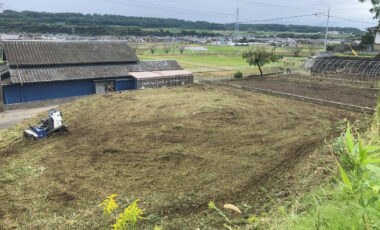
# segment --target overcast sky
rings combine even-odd
[[[20,11],[25,10],[53,12],[73,12],[88,13],[115,14],[129,16],[159,17],[162,18],[177,18],[194,21],[199,20],[223,23],[234,22],[236,17],[236,8],[239,7],[240,11],[240,22],[265,23],[294,24],[323,26],[327,23],[324,15],[289,18],[278,20],[271,20],[273,19],[318,13],[322,12],[326,14],[330,0],[220,0],[126,0],[0,0],[4,5],[3,9],[8,9]],[[353,22],[336,18],[331,18],[331,26],[346,26],[355,27],[363,29],[376,25],[376,21],[372,19],[372,15],[369,11],[370,5],[367,3],[361,3],[356,0],[333,0],[331,11],[332,16],[349,19],[360,22]]]

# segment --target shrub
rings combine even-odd
[[[238,71],[236,73],[235,71],[234,78],[237,79],[243,78],[243,76],[242,72]]]

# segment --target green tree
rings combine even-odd
[[[372,8],[370,10],[371,13],[375,15],[374,17],[375,19],[379,19],[380,17],[380,1],[378,0],[358,0],[361,2],[368,2],[368,1],[372,4]]]
[[[373,34],[369,32],[366,33],[366,34],[362,36],[361,44],[370,45],[374,43],[374,40],[375,38]]]
[[[261,67],[265,66],[264,65],[269,63],[278,61],[281,57],[272,51],[269,51],[264,48],[252,49],[252,48],[242,53],[244,54],[242,56],[251,67],[253,65],[258,67],[260,72],[261,77],[263,77],[263,72]]]

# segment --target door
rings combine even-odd
[[[96,94],[101,94],[110,93],[115,91],[115,82],[112,80],[108,81],[96,81],[95,84],[95,88]]]

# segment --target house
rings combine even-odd
[[[380,49],[380,32],[378,27],[376,26],[377,27],[372,27],[367,29],[367,31],[373,34],[374,34],[375,37],[373,46],[373,50],[375,51],[379,51]]]
[[[126,41],[3,41],[3,60],[7,65],[0,67],[2,99],[1,100],[5,105],[28,102],[95,94],[102,94],[116,91],[162,87],[175,86],[193,83],[193,74],[185,70],[175,61],[140,61]]]
[[[0,34],[0,40],[21,40],[21,35],[15,34]]]

